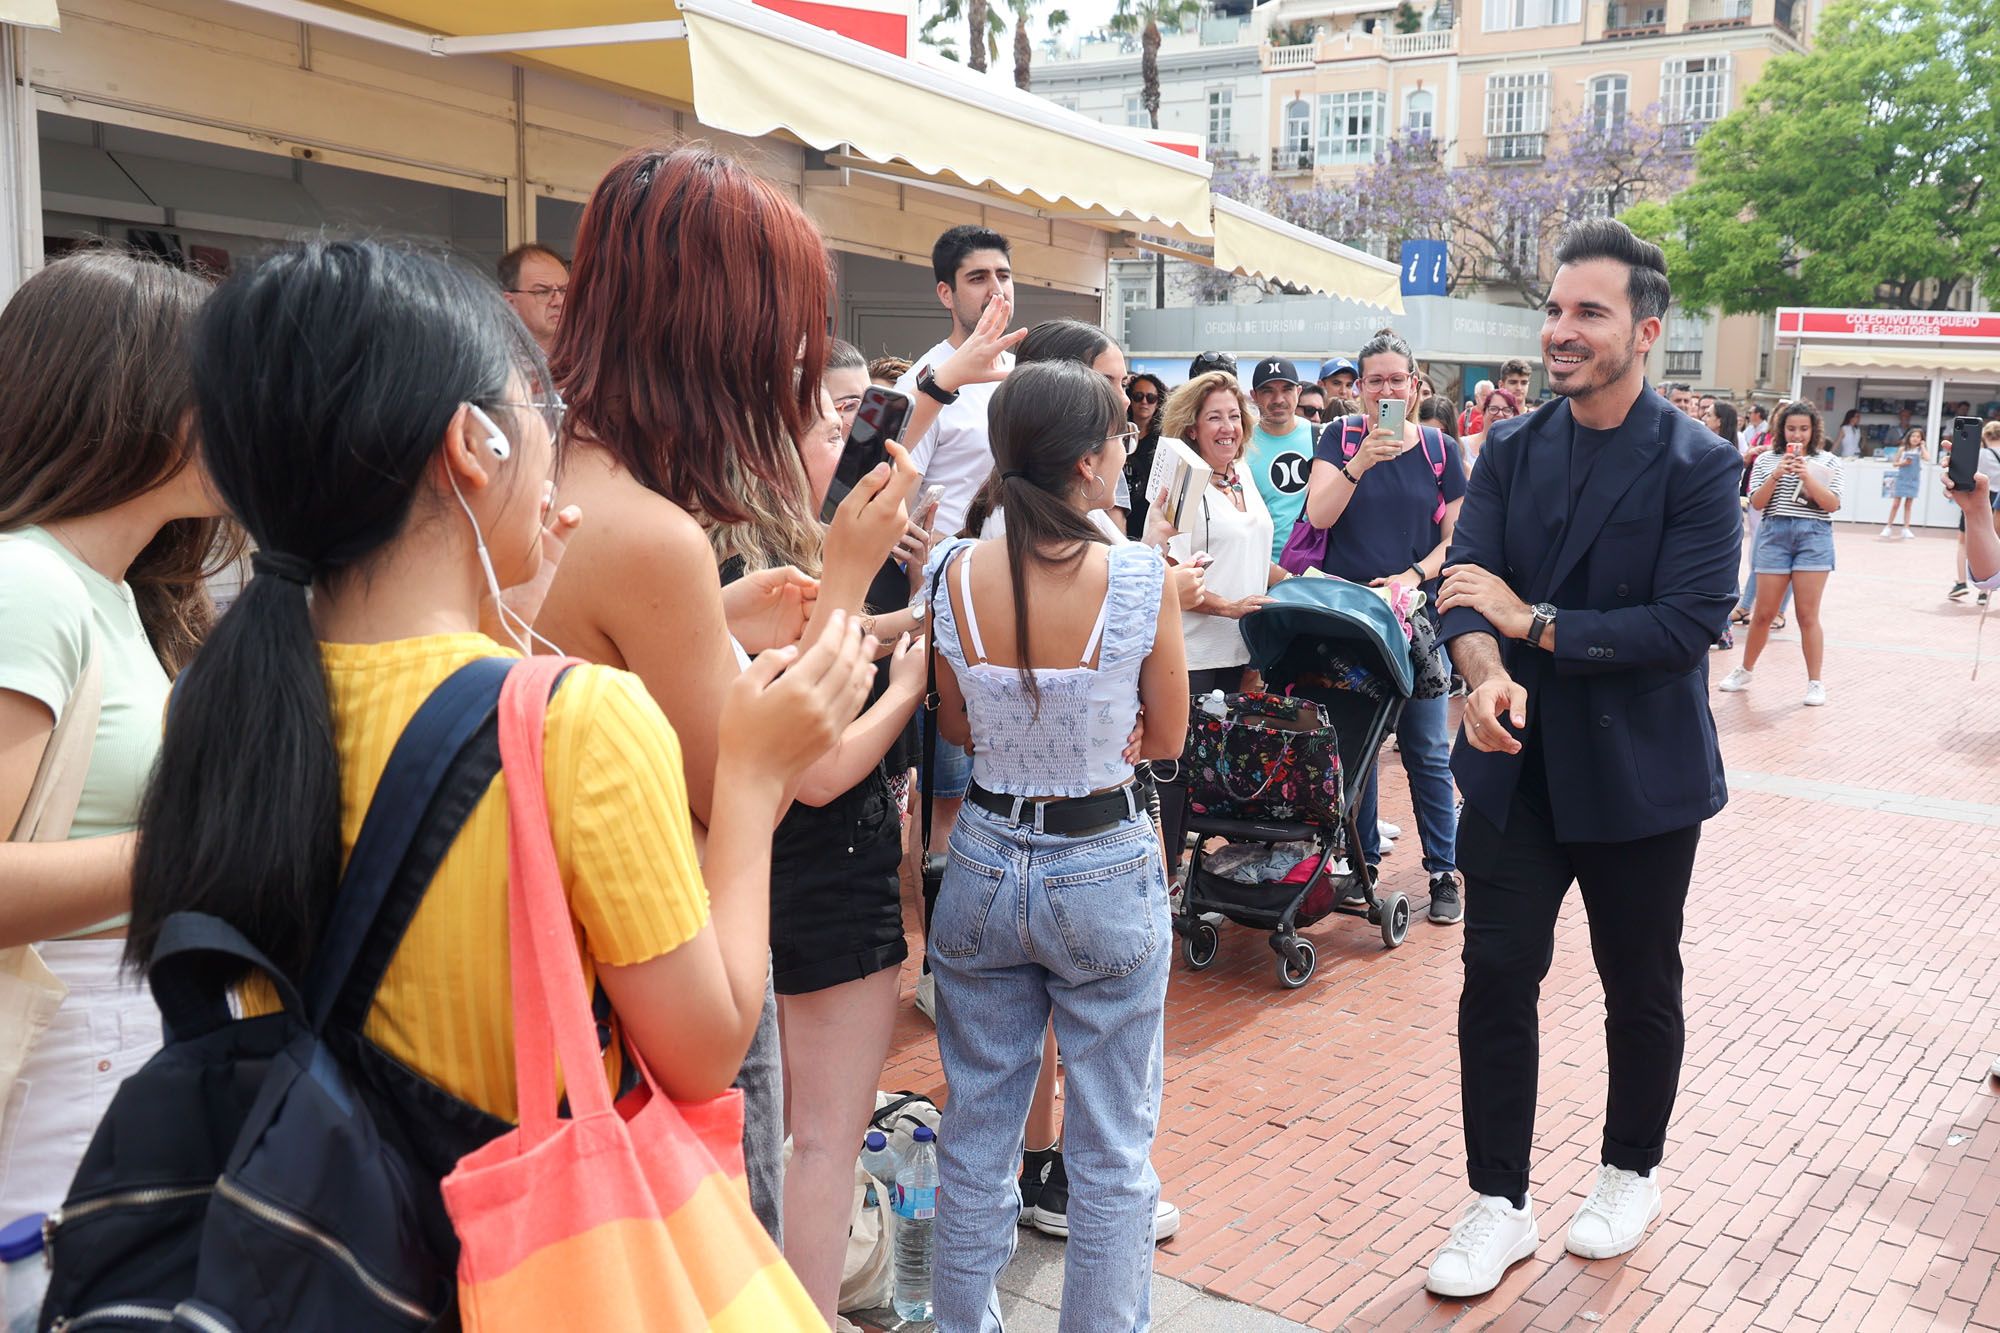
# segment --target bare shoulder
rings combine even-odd
[[[685,509],[641,483],[600,448],[577,448],[560,483],[561,501],[575,503],[583,509],[584,521],[577,535],[601,554],[621,561],[661,555],[697,555],[706,561],[709,547],[703,528]]]

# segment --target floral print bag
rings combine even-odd
[[[1210,712],[1196,699],[1181,767],[1192,813],[1218,818],[1296,820],[1328,828],[1338,823],[1342,806],[1341,766],[1335,730],[1318,704],[1305,699],[1265,694],[1233,694],[1226,698],[1221,716]]]

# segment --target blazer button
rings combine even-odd
[[[1629,596],[1629,588],[1627,584],[1622,583],[1616,586],[1616,594],[1621,597]]]
[[[1608,715],[1602,715],[1599,720],[1599,726],[1602,728],[1610,728],[1612,725],[1612,718]]]
[[[1607,660],[1615,658],[1615,648],[1608,646],[1602,649],[1602,657]]]

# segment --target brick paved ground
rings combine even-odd
[[[1359,920],[1337,916],[1313,928],[1321,972],[1303,991],[1279,991],[1263,936],[1226,926],[1221,961],[1201,975],[1177,966],[1168,1002],[1166,1110],[1154,1160],[1186,1224],[1157,1254],[1158,1273],[1315,1329],[2000,1329],[2000,1089],[1985,1074],[2000,1045],[2000,626],[1986,642],[1993,661],[1971,682],[1978,611],[1944,600],[1952,547],[1941,535],[1891,545],[1844,526],[1827,603],[1829,708],[1807,710],[1795,631],[1780,634],[1748,695],[1714,697],[1734,799],[1705,835],[1686,928],[1688,1055],[1663,1177],[1667,1209],[1645,1244],[1621,1260],[1586,1263],[1563,1253],[1562,1234],[1595,1168],[1604,1083],[1601,1003],[1580,902],[1570,895],[1543,1001],[1543,1063],[1534,1188],[1544,1237],[1539,1253],[1478,1302],[1437,1301],[1422,1292],[1422,1270],[1467,1197],[1461,1173],[1455,1033],[1459,932],[1418,923],[1393,953]],[[930,1027],[906,1012],[883,1087],[943,1090]],[[1412,836],[1386,863],[1389,882],[1416,894],[1423,878]],[[1388,755],[1383,817],[1412,827],[1401,770]],[[1739,654],[1713,654],[1716,679]]]

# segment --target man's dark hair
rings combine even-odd
[[[553,260],[567,270],[569,262],[548,246],[530,242],[516,247],[502,256],[497,265],[497,274],[502,291],[513,292],[517,290],[523,261],[532,254],[540,254]]]
[[[997,250],[1011,259],[1011,247],[1007,239],[992,229],[970,224],[964,224],[946,230],[933,246],[933,268],[936,282],[955,287],[958,270],[968,255],[981,250]]]
[[[1685,393],[1690,392],[1689,385],[1683,382],[1666,382],[1659,387],[1663,394],[1671,394],[1677,392]]]
[[[867,363],[860,350],[850,343],[836,338],[829,341],[827,370],[837,370],[866,369]]]
[[[1576,224],[1565,232],[1556,251],[1557,265],[1562,266],[1598,259],[1613,259],[1628,266],[1628,295],[1634,323],[1650,318],[1663,318],[1672,298],[1664,256],[1661,248],[1636,236],[1626,225],[1614,219],[1595,219]]]
[[[1317,395],[1324,402],[1327,396],[1325,391],[1317,381],[1307,381],[1299,386],[1301,400],[1307,394]]]
[[[1226,372],[1233,376],[1237,375],[1237,363],[1232,355],[1222,352],[1211,351],[1199,354],[1190,362],[1189,379],[1197,378],[1204,374],[1218,370]]]
[[[1532,367],[1526,359],[1516,357],[1506,360],[1501,367],[1500,375],[1502,379],[1512,376],[1532,376]]]

